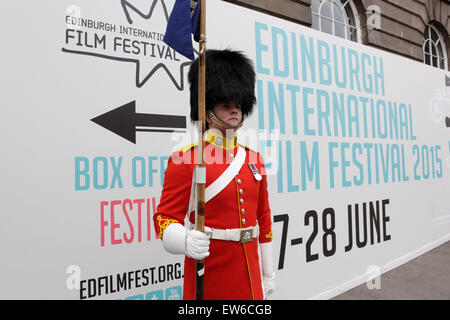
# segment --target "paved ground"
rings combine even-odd
[[[333,300],[401,300],[405,299],[424,300],[432,299],[441,300],[450,300],[450,240],[444,244],[388,272],[381,275],[380,282],[380,289],[369,289],[365,283],[331,299]]]

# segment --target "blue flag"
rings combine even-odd
[[[176,0],[168,22],[163,41],[172,48],[179,53],[191,60],[195,60],[191,34],[194,34],[194,40],[198,42],[199,40],[199,31],[200,9],[200,0]]]

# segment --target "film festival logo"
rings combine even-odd
[[[116,8],[123,11],[123,15],[126,19],[127,24],[116,23],[105,21],[99,17],[92,18],[82,16],[82,10],[79,6],[73,5],[67,8],[66,17],[65,44],[61,51],[66,53],[82,55],[111,60],[123,63],[131,63],[136,65],[135,84],[139,89],[146,84],[157,71],[161,70],[167,74],[171,82],[179,91],[183,91],[185,86],[184,79],[185,67],[190,65],[191,61],[183,57],[163,42],[164,33],[169,17],[169,12],[164,0],[139,0],[140,7],[135,2],[121,0],[115,4]],[[140,9],[143,7],[147,7],[151,4],[149,9]]]
[[[134,81],[137,88],[141,88],[150,81],[155,74],[163,74],[167,75],[169,83],[179,91],[183,91],[185,87],[185,75],[187,68],[192,62],[178,53],[163,42],[164,33],[169,17],[169,11],[165,0],[117,0],[112,3],[108,13],[118,14],[121,18],[120,22],[110,22],[111,17],[85,17],[80,6],[72,5],[67,8],[65,18],[64,47],[60,50],[64,53],[131,64],[135,65]],[[106,129],[131,142],[136,144],[136,132],[186,132],[186,116],[140,113],[136,113],[136,101],[131,101],[90,120]],[[130,79],[134,78],[130,74]]]

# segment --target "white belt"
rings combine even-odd
[[[253,241],[253,239],[259,237],[259,226],[257,225],[253,227],[242,228],[230,229],[222,229],[208,228],[212,231],[204,233],[211,235],[211,239],[229,241],[241,242],[242,243]],[[189,222],[191,230],[194,226]]]
[[[245,228],[227,229],[217,229],[211,228],[211,239],[230,241],[243,242],[241,243],[249,242],[258,237],[259,233],[259,229],[258,224],[257,226]]]

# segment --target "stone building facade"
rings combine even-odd
[[[340,25],[339,21],[340,17],[339,8],[341,8],[347,22],[352,21],[357,31],[353,36],[346,38],[360,43],[397,54],[450,71],[450,0],[444,0],[223,0],[276,16],[280,18],[323,31],[337,35]],[[328,25],[330,21],[334,23],[334,27]]]

